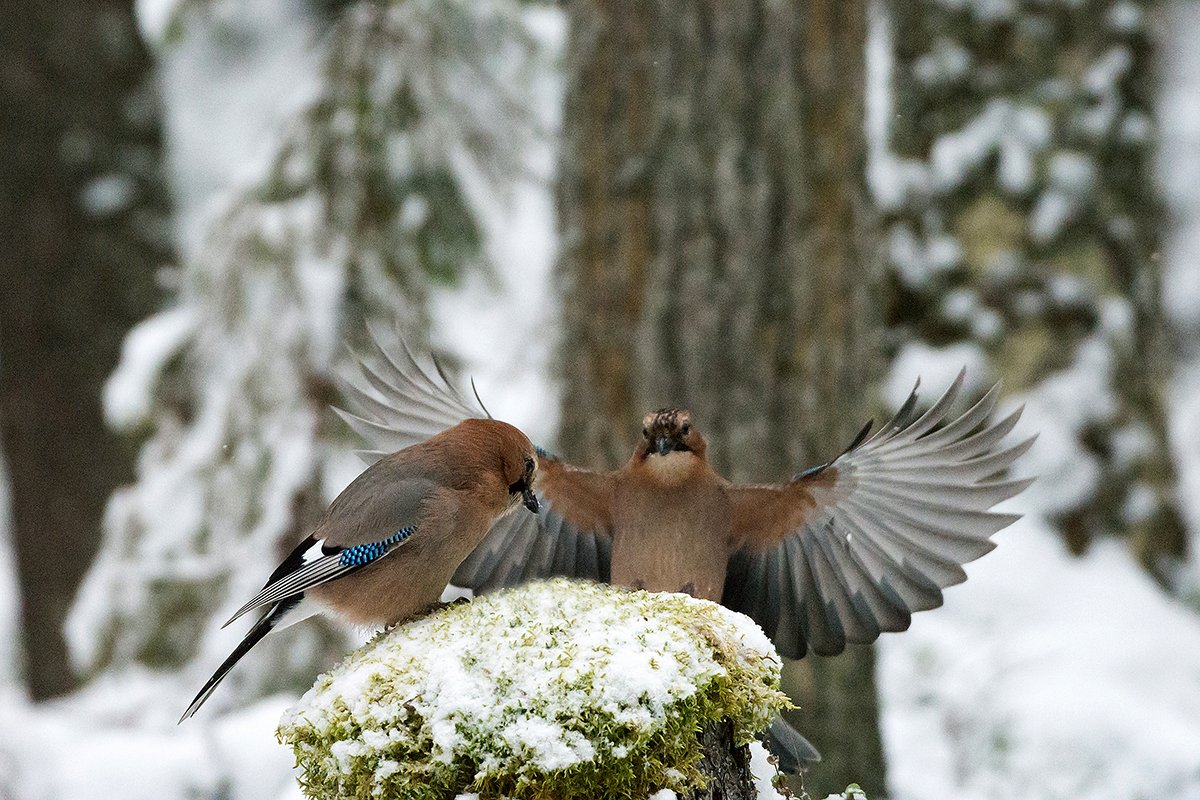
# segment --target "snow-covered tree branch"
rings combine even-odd
[[[196,663],[191,679],[208,670],[226,645],[216,634],[228,594],[245,595],[261,577],[246,563],[272,563],[281,540],[294,538],[359,466],[335,428],[325,428],[325,408],[333,397],[328,376],[349,357],[342,344],[366,333],[364,321],[400,322],[409,334],[426,329],[425,299],[429,282],[447,282],[484,259],[470,187],[501,196],[522,171],[520,144],[538,136],[524,73],[535,50],[515,2],[412,1],[356,4],[344,10],[330,34],[316,98],[290,123],[264,175],[230,196],[180,270],[174,303],[133,330],[104,396],[108,420],[116,428],[143,435],[137,482],[114,495],[106,512],[106,539],[67,626],[78,667],[94,671],[143,664],[166,668]],[[286,686],[293,677],[315,673],[329,649],[309,629],[308,641],[266,654],[245,675],[243,697]],[[208,24],[228,11],[198,2],[181,6],[179,27]]]

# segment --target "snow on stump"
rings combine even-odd
[[[277,736],[295,751],[302,790],[308,798],[391,798],[446,800],[468,793],[487,798],[648,798],[651,794],[707,797],[706,786],[727,797],[755,797],[746,746],[788,703],[778,687],[781,663],[770,642],[751,620],[716,604],[682,595],[629,591],[596,584],[555,580],[499,592],[442,609],[422,619],[380,634],[324,676],[282,717]]]

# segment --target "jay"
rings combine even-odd
[[[382,458],[363,472],[333,501],[319,526],[292,551],[270,576],[261,592],[242,606],[226,624],[254,610],[266,609],[235,649],[200,690],[179,721],[192,717],[236,663],[270,631],[293,623],[320,610],[329,610],[359,624],[389,625],[416,617],[435,605],[454,573],[498,521],[521,502],[534,514],[539,508],[533,488],[537,462],[535,448],[523,433],[504,422],[469,417],[428,438]]]
[[[1033,479],[1008,479],[1003,474],[1033,444],[1034,436],[1010,447],[999,444],[1018,422],[1020,407],[996,422],[991,417],[999,394],[996,385],[960,417],[948,415],[964,381],[962,373],[925,413],[916,413],[916,386],[897,414],[872,436],[869,422],[841,455],[779,483],[758,485],[734,484],[716,473],[707,459],[706,441],[688,411],[671,407],[647,414],[630,459],[617,470],[599,471],[572,466],[539,447],[536,490],[541,512],[501,519],[454,573],[451,583],[481,592],[548,576],[572,576],[657,591],[682,592],[717,602],[754,618],[785,657],[799,659],[810,649],[820,655],[836,655],[849,643],[872,643],[882,632],[907,630],[913,613],[942,605],[942,589],[966,580],[962,566],[995,548],[990,537],[1019,518],[990,509],[1022,491]],[[390,353],[375,340],[380,352],[377,369],[359,361],[367,387],[346,385],[346,395],[357,413],[334,409],[375,448],[363,453],[368,458],[423,440],[459,420],[491,416],[455,390],[440,367],[432,374],[421,367],[405,345]],[[782,764],[793,768],[820,758],[806,741],[779,720],[769,733]]]

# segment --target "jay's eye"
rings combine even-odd
[[[690,431],[690,426],[687,422],[682,425],[681,431],[684,436],[688,435]]]
[[[648,427],[644,427],[642,433],[642,434],[644,438],[649,438],[649,431]]]

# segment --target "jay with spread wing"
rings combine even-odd
[[[1021,492],[1031,481],[1003,476],[1034,439],[1003,447],[1001,442],[1019,420],[1020,408],[997,421],[991,419],[999,391],[994,387],[960,417],[948,415],[963,382],[963,374],[924,413],[918,413],[916,388],[894,418],[870,436],[870,423],[840,456],[778,484],[738,485],[717,474],[707,460],[705,440],[687,410],[665,409],[645,415],[641,439],[626,464],[607,473],[574,467],[539,448],[536,489],[542,511],[501,520],[454,574],[452,582],[479,592],[547,576],[572,576],[657,591],[685,592],[748,614],[766,631],[782,655],[796,660],[810,649],[821,655],[839,654],[848,643],[872,643],[882,632],[906,630],[913,613],[941,605],[943,589],[967,579],[961,566],[994,549],[989,537],[1018,519],[990,509]],[[463,419],[487,415],[454,390],[441,369],[431,376],[403,345],[394,353],[381,348],[378,368],[360,362],[367,387],[349,386],[346,393],[357,413],[337,412],[374,447],[368,458],[420,441]]]
[[[434,606],[457,568],[489,532],[495,522],[521,503],[536,514],[539,505],[532,489],[536,467],[535,449],[522,432],[504,422],[467,418],[427,439],[380,459],[360,475],[333,501],[319,526],[295,548],[270,576],[262,590],[235,613],[229,623],[256,609],[261,615],[243,639],[197,694],[180,721],[193,715],[243,656],[266,635],[318,611],[328,611],[360,624],[389,625],[416,617]]]

